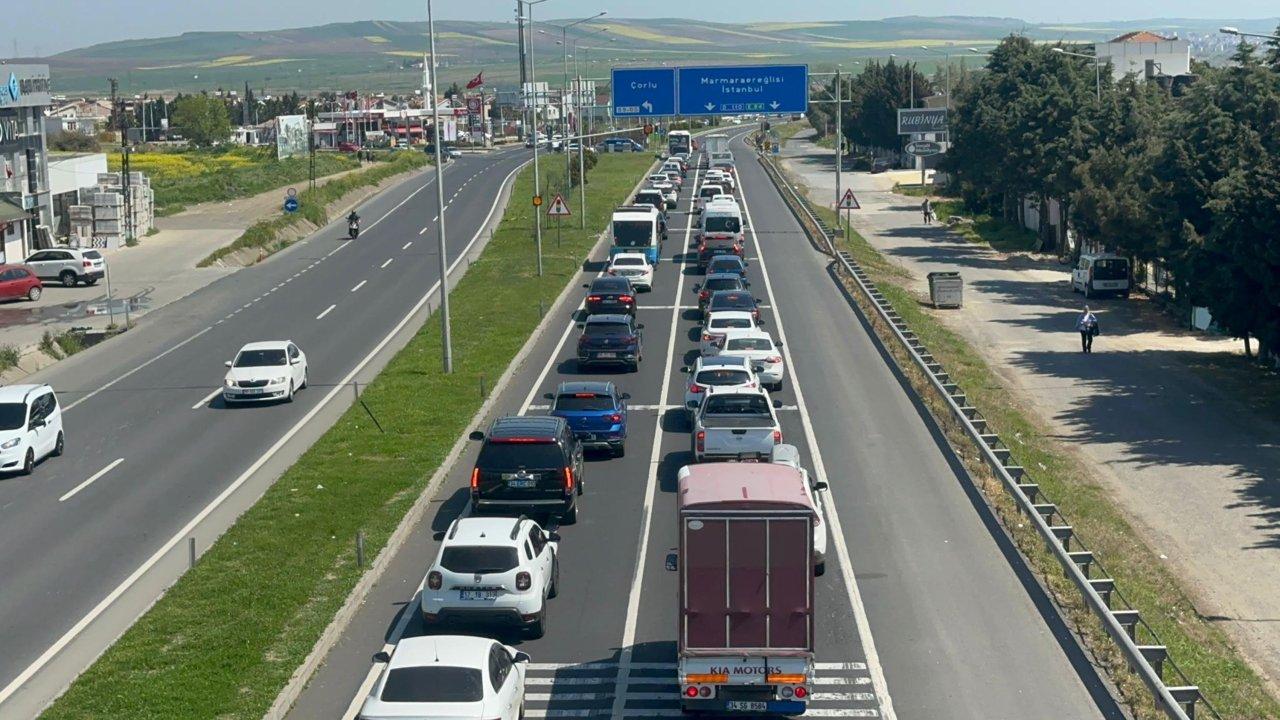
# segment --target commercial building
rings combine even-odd
[[[1190,42],[1184,39],[1166,37],[1147,31],[1137,31],[1124,34],[1106,43],[1094,44],[1094,53],[1100,62],[1110,62],[1114,78],[1118,80],[1131,73],[1143,78],[1186,76],[1190,74]]]
[[[44,121],[45,110],[51,105],[49,77],[49,67],[45,65],[0,65],[0,191],[0,237],[3,241],[1,262],[24,258],[33,249],[46,246],[52,241],[48,229],[52,220],[52,212]]]

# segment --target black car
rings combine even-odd
[[[470,434],[470,439],[484,441],[470,479],[471,506],[478,511],[490,510],[546,512],[560,517],[565,524],[576,523],[579,497],[584,492],[583,448],[564,418],[545,416],[513,416],[496,419],[487,434],[477,431]]]
[[[749,292],[734,290],[721,290],[712,293],[705,309],[706,314],[721,311],[738,311],[751,312],[755,319],[759,321],[759,311],[757,300]]]
[[[636,324],[634,316],[623,314],[591,315],[580,326],[584,333],[578,338],[577,361],[580,369],[585,369],[593,365],[623,365],[633,372],[637,371],[639,363],[642,359],[642,324]]]
[[[745,278],[748,264],[743,258],[737,255],[728,254],[726,255],[717,255],[709,260],[706,268],[706,272],[708,276],[715,274],[728,273],[735,273]]]
[[[705,311],[711,296],[714,292],[724,290],[743,291],[751,284],[744,280],[741,275],[734,273],[708,273],[704,282],[693,286],[692,290],[698,293],[699,299],[699,311]]]
[[[585,302],[587,315],[615,313],[623,313],[634,317],[636,312],[636,292],[627,276],[600,276],[590,283],[582,286],[588,290]]]
[[[708,237],[704,236],[700,239],[697,252],[697,266],[700,272],[706,272],[708,265],[714,258],[726,255],[731,255],[742,258],[744,253],[744,246],[733,239]]]

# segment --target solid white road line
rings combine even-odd
[[[59,498],[59,502],[64,502],[69,499],[94,482],[105,475],[124,461],[124,458],[117,458],[117,459]]]
[[[625,713],[625,693],[629,679],[631,659],[635,637],[653,510],[653,506],[661,460],[663,433],[663,414],[659,413],[656,418],[655,435],[652,445],[643,507],[641,515],[642,521],[638,549],[629,591],[628,603],[619,654],[619,668],[615,685],[611,717],[623,717]],[[676,266],[679,270],[671,313],[671,330],[668,342],[658,403],[665,403],[669,390],[676,354],[676,340],[678,335],[680,315],[679,302],[683,293],[685,274],[682,267]],[[688,215],[683,247],[688,246],[692,231],[692,215]],[[699,171],[695,170],[694,187],[697,186]]]
[[[317,316],[315,320],[321,320],[336,308],[336,304],[332,304]]]
[[[415,304],[369,353],[313,407],[248,468],[173,535],[153,554],[10,682],[0,692],[0,706],[47,664],[175,547],[186,539],[201,523],[246,482],[336,397],[397,336],[438,290],[440,284],[438,279],[419,299]],[[488,213],[471,239],[447,269],[452,273],[482,235],[497,209],[502,194],[501,189],[527,162],[511,170],[499,185]],[[196,335],[99,389],[79,402],[103,390],[141,368],[211,329],[207,328]]]
[[[394,261],[394,258],[388,258],[385,262],[381,264],[380,269],[384,269]]]
[[[191,409],[196,410],[206,407],[212,400],[222,392],[222,388],[217,388],[211,392],[195,404],[193,405]]]
[[[892,720],[896,718],[884,675],[855,576],[838,512],[829,488],[824,506],[848,598],[852,608],[874,688],[879,700],[882,717]],[[807,408],[795,364],[790,351],[790,344],[786,342],[783,320],[775,298],[762,247],[755,232],[751,229],[752,240],[759,257],[758,262],[770,303],[773,307],[774,322],[777,334],[776,340],[783,343],[782,350],[787,367],[792,369],[791,387],[795,395],[807,444],[812,459],[817,481],[828,482],[822,457]],[[744,184],[740,187],[744,217],[754,229]]]
[[[354,293],[357,291],[367,283],[367,280],[363,280],[351,288],[350,292]]]

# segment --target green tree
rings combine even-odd
[[[204,147],[227,142],[231,134],[231,125],[225,105],[221,100],[201,94],[183,97],[175,102],[171,123],[175,130],[183,135],[192,145]]]

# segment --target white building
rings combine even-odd
[[[1094,53],[1102,62],[1111,62],[1114,78],[1118,80],[1131,72],[1141,77],[1190,75],[1190,41],[1175,37],[1169,38],[1147,31],[1135,31],[1117,37],[1106,43],[1094,44]]]

